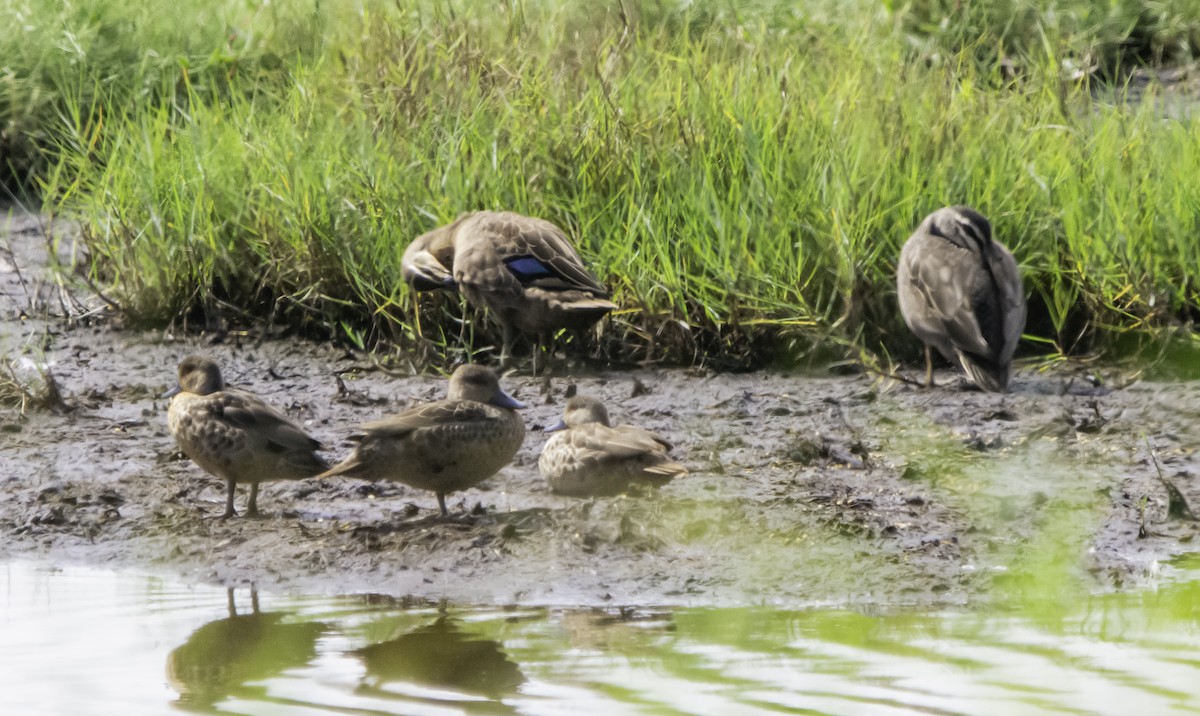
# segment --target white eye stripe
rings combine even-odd
[[[971,239],[982,249],[988,242],[986,232],[982,231],[980,225],[976,222],[965,216],[959,215],[958,222],[961,230],[963,234]]]

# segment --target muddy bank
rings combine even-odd
[[[1193,430],[1200,404],[1196,384],[1141,382],[1117,389],[1125,378],[1115,373],[1098,382],[1082,371],[1019,371],[1009,396],[962,390],[948,372],[937,377],[950,386],[931,391],[866,376],[766,372],[738,376],[685,370],[576,373],[547,382],[519,375],[505,378],[505,387],[532,406],[524,414],[529,434],[514,463],[478,488],[450,496],[451,509],[476,515],[472,525],[437,523],[435,497],[400,485],[316,479],[264,485],[259,500],[267,518],[220,520],[224,486],[178,454],[166,430],[165,403],[156,397],[171,383],[178,358],[199,350],[219,359],[230,383],[256,392],[301,422],[340,458],[351,426],[444,394],[443,378],[394,374],[374,367],[367,357],[303,342],[265,342],[232,333],[213,346],[200,339],[121,331],[104,321],[88,325],[104,308],[82,288],[43,284],[73,300],[30,302],[42,243],[37,222],[27,217],[11,224],[1,269],[0,345],[10,361],[48,364],[63,398],[57,409],[0,415],[0,530],[6,555],[153,569],[195,580],[319,592],[367,592],[438,597],[477,603],[602,604],[876,603],[895,604],[964,603],[985,597],[995,581],[1035,572],[1051,557],[1067,572],[1088,572],[1100,587],[1153,576],[1161,559],[1189,548],[1193,524],[1166,518],[1167,504],[1147,443],[1167,476],[1192,500],[1200,500]],[[666,435],[693,473],[654,493],[589,500],[553,496],[537,476],[536,459],[545,438],[539,429],[557,420],[570,386],[605,399],[618,421],[637,423]]]

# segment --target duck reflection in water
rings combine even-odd
[[[368,671],[359,690],[377,694],[386,692],[381,687],[388,682],[405,682],[442,688],[468,694],[480,695],[495,699],[514,692],[526,680],[518,666],[507,658],[499,642],[474,635],[460,629],[455,621],[443,616],[436,621],[395,638],[356,650],[352,653],[362,659]]]
[[[184,710],[210,713],[212,705],[228,697],[261,692],[261,688],[251,688],[243,685],[272,677],[287,669],[306,665],[315,658],[317,638],[329,628],[320,622],[295,623],[287,622],[288,612],[260,613],[257,592],[251,590],[251,614],[237,614],[233,591],[231,587],[228,591],[228,617],[207,623],[195,630],[187,640],[168,655],[166,669],[169,683],[181,695],[175,705]]]

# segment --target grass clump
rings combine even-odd
[[[13,409],[22,417],[32,410],[65,410],[67,406],[61,393],[58,383],[48,365],[34,363],[25,358],[8,358],[0,359],[0,407]]]
[[[1144,65],[1180,64],[1192,61],[1200,44],[1200,1],[1158,2],[1143,0],[1111,0],[1107,2],[1004,0],[912,0],[906,3],[884,0],[904,34],[905,40],[928,58],[953,57],[962,51],[985,67],[1000,65],[1009,73],[1027,72],[1047,55],[1058,58],[1066,71],[1080,75],[1094,74],[1109,81],[1120,79],[1122,72]]]
[[[1151,97],[1137,108],[1102,106],[1064,60],[1111,48],[1117,64],[1145,59],[1122,51],[1135,28],[1176,49],[1148,59],[1185,58],[1193,45],[1189,10],[1177,21],[1099,22],[1085,3],[1062,0],[1044,10],[1009,2],[885,6],[877,3],[665,3],[603,7],[551,2],[391,4],[292,1],[219,3],[183,27],[155,0],[143,0],[141,19],[113,42],[143,48],[189,35],[170,72],[114,55],[106,70],[46,79],[57,113],[35,155],[47,164],[39,186],[56,208],[80,218],[97,279],[136,317],[155,324],[178,319],[209,326],[230,315],[257,316],[364,344],[381,339],[412,347],[426,340],[449,346],[462,334],[456,302],[416,302],[400,282],[399,259],[409,239],[472,208],[513,209],[563,225],[620,305],[601,348],[612,357],[752,366],[828,345],[905,354],[914,348],[894,306],[894,261],[905,238],[928,212],[946,204],[970,202],[992,218],[997,234],[1021,260],[1031,301],[1029,333],[1060,351],[1079,350],[1111,334],[1191,320],[1200,304],[1195,283],[1199,145],[1193,122],[1162,122]],[[92,3],[92,26],[107,27],[123,14],[113,2]],[[1129,0],[1108,5],[1114,15],[1153,12],[1157,5]],[[1039,26],[1041,43],[1020,44],[1030,22]],[[495,339],[486,325],[477,325],[476,346]]]

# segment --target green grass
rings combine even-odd
[[[462,330],[456,301],[415,299],[400,282],[399,258],[408,240],[466,210],[505,207],[563,225],[623,308],[608,324],[598,350],[612,357],[742,366],[792,358],[813,348],[911,355],[915,346],[895,308],[893,270],[899,247],[925,214],[948,203],[971,203],[984,212],[1022,263],[1036,352],[1102,349],[1111,335],[1188,324],[1199,308],[1200,131],[1192,121],[1162,121],[1153,97],[1132,108],[1093,101],[1091,83],[1121,81],[1121,67],[1189,60],[1200,38],[1200,3],[1091,2],[839,3],[725,2],[614,4],[606,10],[559,2],[424,3],[210,0],[44,3],[6,1],[0,16],[24,13],[25,37],[0,39],[12,60],[0,73],[0,116],[6,117],[10,186],[36,185],[50,208],[81,221],[97,282],[139,322],[201,325],[261,318],[357,343],[452,350]],[[476,347],[496,339],[492,327],[479,322],[469,336]]]

